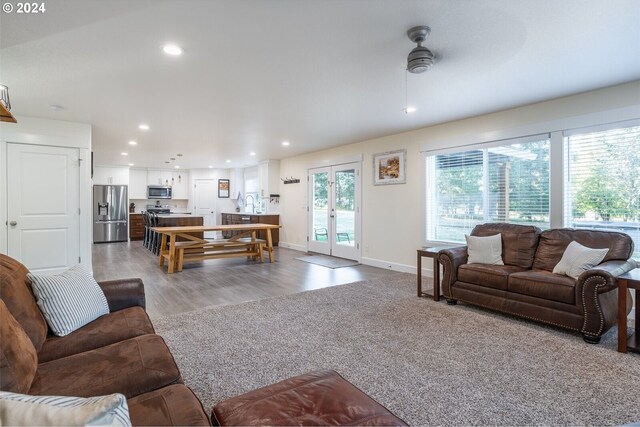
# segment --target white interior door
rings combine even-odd
[[[309,169],[309,241],[308,250],[310,251],[360,261],[360,185],[360,163],[349,163],[323,168]]]
[[[8,223],[7,233],[8,255],[23,263],[33,272],[49,274],[59,273],[80,262],[80,257],[79,166],[79,149],[54,147],[8,143],[7,148],[7,171]]]
[[[202,216],[204,225],[216,225],[216,214],[215,210],[216,194],[217,189],[215,180],[204,179],[195,180],[194,203],[194,214]],[[216,238],[216,232],[206,232],[204,236],[206,238]]]

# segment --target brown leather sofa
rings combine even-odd
[[[0,254],[0,343],[2,347],[0,354],[0,390],[35,395],[60,395],[86,397],[122,392],[126,397],[133,425],[210,425],[209,419],[200,402],[190,389],[184,385],[173,357],[162,338],[154,333],[154,329],[146,313],[143,283],[139,279],[99,282],[108,301],[110,313],[63,337],[54,336],[49,330],[45,320],[39,309],[26,276],[28,272],[25,266],[10,257]]]
[[[442,292],[450,305],[460,301],[580,332],[587,343],[598,343],[602,335],[616,324],[617,308],[617,292],[616,277],[634,268],[636,263],[629,261],[634,249],[633,241],[625,233],[570,229],[553,229],[542,231],[538,227],[499,223],[489,223],[476,226],[471,233],[472,236],[489,236],[501,233],[503,265],[467,264],[467,246],[443,250],[439,253],[438,258],[443,267]],[[581,274],[577,280],[567,276],[551,273],[571,241],[593,248],[610,248],[601,264]],[[629,296],[628,300],[627,314],[631,309],[631,300]]]

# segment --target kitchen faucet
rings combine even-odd
[[[252,208],[252,209],[251,213],[255,213],[255,201],[252,195],[248,194],[245,198],[245,208],[249,206],[249,198],[251,198],[251,202],[250,204]]]

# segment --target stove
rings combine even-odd
[[[169,205],[146,205],[146,211],[158,214],[170,214],[170,210]]]

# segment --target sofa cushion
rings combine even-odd
[[[0,300],[0,344],[2,347],[0,353],[0,389],[11,392],[20,393],[25,393],[29,390],[35,375],[37,367],[37,358],[35,349],[30,339],[14,317],[10,313],[3,301]]]
[[[516,293],[569,304],[575,304],[575,288],[576,280],[566,276],[556,274],[543,270],[531,270],[525,272],[515,273],[509,276],[508,283],[508,290]]]
[[[102,347],[141,335],[154,333],[154,329],[145,310],[141,307],[133,307],[110,313],[95,320],[68,335],[61,337],[50,334],[38,354],[38,359],[40,363]]]
[[[608,251],[608,248],[599,249],[589,248],[574,241],[572,241],[566,249],[559,263],[554,267],[553,272],[555,274],[564,274],[575,279],[576,279],[585,271],[594,267],[599,264],[606,255]]]
[[[489,236],[497,234],[501,234],[502,238],[502,259],[505,265],[509,265],[518,266],[524,268],[531,268],[538,243],[538,239],[541,231],[538,227],[503,223],[489,223],[477,225],[471,232],[471,236]]]
[[[43,313],[46,320],[54,334],[61,336],[67,335],[101,316],[109,313],[109,307],[104,293],[91,274],[78,264],[72,267],[63,273],[55,275],[40,276],[29,273],[27,277],[31,282],[31,286],[37,300],[38,305]]]
[[[507,290],[508,277],[511,274],[523,271],[526,269],[517,266],[499,265],[471,264],[462,264],[458,270],[458,280],[464,282],[475,284],[502,290]]]
[[[584,246],[592,248],[610,248],[602,262],[613,260],[621,260],[626,261],[632,256],[634,246],[633,242],[627,234],[616,232],[588,230],[579,230],[568,228],[558,229],[547,230],[541,233],[540,238],[540,242],[535,257],[533,268],[549,271],[553,271],[554,267],[557,265],[569,244],[574,240]]]
[[[0,392],[0,424],[22,426],[60,426],[64,425],[105,426],[131,426],[127,402],[124,396],[120,394],[114,394],[89,398],[84,398],[64,396],[36,396],[12,393]]]
[[[37,305],[28,280],[27,275],[28,271],[26,267],[17,261],[5,255],[0,254],[0,297],[4,302],[11,313],[29,336],[37,352],[40,349],[47,336],[48,327],[44,318]]]
[[[199,400],[189,388],[182,384],[175,384],[133,397],[128,400],[129,411],[132,424],[136,426],[203,426],[210,425],[210,421]]]
[[[122,393],[128,398],[157,389],[170,384],[181,382],[180,374],[173,358],[162,338],[157,335],[143,335],[104,347],[40,364],[29,394],[40,395],[64,395],[86,397],[116,393]]]
[[[504,265],[502,258],[502,241],[500,233],[495,235],[482,237],[478,236],[464,236],[467,244],[468,259],[466,263],[473,264]]]

